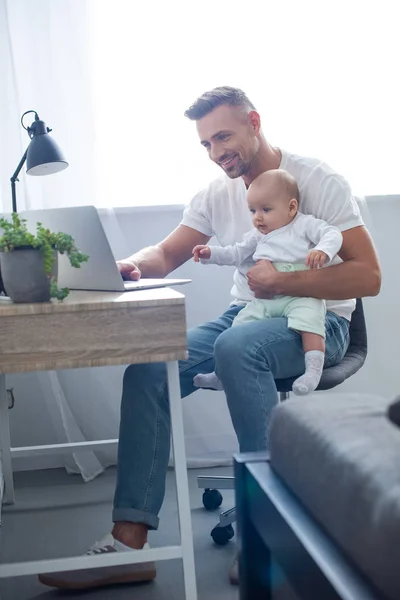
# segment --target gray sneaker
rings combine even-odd
[[[58,573],[40,574],[38,577],[41,583],[48,586],[62,589],[81,590],[103,587],[109,585],[144,582],[153,580],[156,576],[156,568],[154,562],[134,564],[63,572]],[[140,552],[140,550],[131,549],[117,541],[110,533],[99,542],[97,542],[87,551],[86,555],[93,555],[120,552]],[[147,542],[143,549],[151,548]]]

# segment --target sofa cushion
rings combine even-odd
[[[273,468],[314,517],[379,590],[393,600],[400,600],[400,429],[387,418],[387,409],[390,402],[377,396],[357,394],[317,394],[308,398],[286,400],[273,410],[270,428],[270,439],[271,464]]]

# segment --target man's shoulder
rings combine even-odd
[[[295,178],[299,188],[300,194],[300,205],[303,213],[308,214],[313,214],[318,218],[327,218],[333,211],[337,213],[337,206],[345,203],[353,205],[354,201],[352,194],[350,185],[346,179],[332,168],[325,162],[319,159],[287,153],[282,153],[282,161],[288,171]]]
[[[312,174],[316,177],[323,179],[327,177],[337,178],[343,181],[343,177],[326,162],[318,158],[296,154],[281,150],[282,154],[282,158],[281,167],[286,170],[294,176],[296,180],[300,180],[300,183]]]
[[[281,149],[282,159],[281,164],[282,168],[285,168],[284,164],[289,164],[298,165],[310,168],[314,168],[314,167],[324,163],[322,160],[315,157],[312,157],[295,153],[289,152],[287,150]]]

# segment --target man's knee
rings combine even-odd
[[[246,351],[242,341],[243,326],[228,329],[219,335],[215,342],[214,349],[215,364],[221,366],[225,364],[229,365],[240,360]]]
[[[215,359],[216,371],[221,378],[231,375],[234,370],[238,372],[242,369],[246,369],[249,365],[253,366],[257,363],[264,368],[268,368],[269,360],[269,349],[272,353],[272,345],[267,344],[270,337],[268,328],[265,321],[259,321],[252,323],[245,323],[237,327],[232,328],[222,333],[215,342]],[[262,352],[257,351],[262,347]]]

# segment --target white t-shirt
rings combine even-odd
[[[290,154],[282,150],[282,158],[280,167],[290,173],[296,180],[300,194],[300,211],[304,214],[310,214],[336,227],[342,232],[364,224],[359,209],[346,180],[334,171],[325,163],[316,159]],[[211,237],[215,236],[221,246],[233,245],[241,241],[244,235],[252,228],[251,216],[246,199],[246,188],[242,178],[230,179],[223,173],[219,178],[210,183],[208,187],[197,194],[185,209],[181,223]],[[327,300],[327,309],[350,320],[355,304],[355,300]],[[236,303],[246,302],[250,298],[239,298],[237,292],[237,285],[244,274],[236,270],[234,276],[234,285],[231,291]],[[330,264],[336,264],[342,261],[337,256]]]

